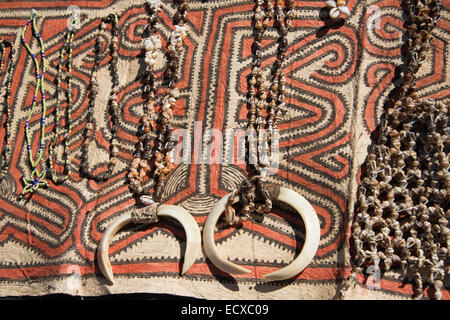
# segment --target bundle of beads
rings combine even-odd
[[[5,44],[6,44],[4,40],[0,39],[0,71],[0,75],[3,71],[5,60]]]

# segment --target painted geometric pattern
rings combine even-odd
[[[220,271],[203,255],[183,277],[179,276],[186,239],[181,226],[170,220],[164,220],[154,225],[124,229],[116,235],[110,248],[111,261],[118,285],[109,289],[97,266],[96,251],[104,231],[113,220],[131,210],[135,201],[128,189],[126,175],[137,139],[136,134],[143,104],[141,76],[145,73],[144,55],[140,46],[147,15],[143,1],[107,0],[103,1],[26,1],[0,2],[0,37],[16,42],[17,62],[12,85],[14,150],[9,174],[0,186],[0,290],[3,295],[27,294],[24,284],[34,283],[28,290],[34,294],[46,294],[46,287],[38,284],[55,284],[60,292],[74,293],[69,286],[58,287],[58,283],[77,273],[88,285],[82,294],[99,294],[107,292],[165,292],[203,297],[237,297],[242,295],[231,287],[237,284],[250,297],[291,298],[285,295],[292,290],[295,298],[332,298],[337,292],[336,282],[348,275],[348,220],[353,207],[360,165],[365,157],[370,134],[378,125],[384,108],[394,101],[397,70],[402,67],[404,25],[400,1],[347,1],[352,15],[343,23],[331,25],[323,18],[325,1],[297,1],[284,70],[287,82],[287,104],[280,126],[280,162],[277,174],[270,177],[271,182],[285,185],[306,197],[318,214],[321,227],[320,246],[312,263],[295,278],[276,284],[278,291],[270,289],[274,285],[261,282],[261,276],[286,265],[301,251],[305,235],[302,220],[289,209],[278,205],[262,222],[245,222],[241,228],[225,228],[216,233],[216,245],[234,262],[251,268],[252,273],[231,276]],[[247,125],[247,78],[252,68],[253,16],[254,0],[190,1],[189,21],[181,61],[181,76],[177,85],[182,95],[175,107],[174,128],[188,130],[191,148],[188,163],[178,164],[167,180],[163,203],[179,205],[187,209],[202,227],[212,206],[235,187],[248,174],[245,164],[210,164],[211,139],[205,132],[211,129],[223,133],[230,129],[245,129]],[[46,138],[53,131],[57,65],[67,29],[68,7],[78,6],[82,16],[81,27],[74,37],[73,52],[73,128],[70,138],[70,151],[73,156],[75,170],[66,183],[38,191],[28,200],[17,200],[22,188],[21,176],[30,172],[26,151],[24,127],[34,94],[34,66],[24,47],[19,44],[19,35],[33,8],[39,12],[38,26],[45,42],[48,67],[45,79],[48,101]],[[100,19],[112,12],[119,12],[119,105],[122,111],[118,133],[120,162],[109,181],[101,183],[86,180],[78,174],[88,101],[88,86],[94,59],[93,51]],[[417,80],[419,95],[448,102],[450,97],[448,35],[450,31],[450,3],[444,1],[442,17],[433,32],[433,46]],[[96,141],[90,147],[90,163],[96,174],[103,171],[108,160],[110,129],[106,105],[112,81],[108,68],[109,58],[105,53],[101,58],[99,74],[100,92],[95,105]],[[270,28],[263,42],[262,67],[268,76],[277,52],[277,32]],[[408,297],[412,293],[411,284],[402,285],[394,276],[384,277],[378,290],[389,297]],[[158,28],[165,44],[174,27],[172,21],[177,6],[171,1],[164,0]],[[39,149],[40,115],[37,111],[31,119],[33,151]],[[236,143],[224,139],[224,152],[237,151]],[[251,292],[256,283],[260,288],[258,297]],[[164,71],[164,61],[159,62],[158,76]],[[25,38],[30,44],[32,34],[28,31]],[[218,294],[205,288],[218,287]],[[4,142],[4,130],[2,126],[0,141]],[[136,285],[137,279],[148,286]],[[32,49],[38,50],[37,43],[33,42]],[[61,160],[56,169],[63,170]],[[185,292],[183,284],[192,288]]]

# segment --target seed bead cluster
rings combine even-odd
[[[278,147],[279,139],[278,125],[282,115],[282,110],[285,106],[285,77],[282,67],[286,59],[286,52],[288,44],[287,36],[289,29],[292,25],[294,1],[290,0],[284,1],[285,7],[283,9],[282,0],[257,0],[254,12],[255,30],[254,46],[255,56],[251,74],[248,81],[249,92],[248,97],[249,114],[248,135],[249,161],[256,174],[250,179],[245,179],[238,189],[233,191],[233,196],[229,198],[229,202],[225,211],[225,219],[230,225],[249,219],[252,212],[260,214],[268,213],[272,208],[272,202],[269,197],[269,193],[263,183],[274,156],[270,147]],[[262,51],[262,42],[264,34],[272,19],[280,35],[278,42],[278,49],[276,58],[273,68],[271,83],[267,82],[261,67]],[[235,195],[239,195],[241,206],[240,216],[236,216],[232,203]],[[262,199],[262,203],[254,203],[258,197]],[[267,110],[267,117],[262,113]]]
[[[186,1],[181,1],[177,9],[175,28],[170,35],[167,47],[168,58],[166,75],[168,87],[161,101],[160,114],[156,110],[157,103],[156,96],[158,88],[155,76],[155,67],[156,61],[161,54],[162,44],[156,26],[158,19],[157,13],[161,8],[162,3],[157,0],[147,0],[149,16],[147,28],[150,34],[143,42],[148,73],[145,80],[144,91],[146,98],[139,136],[139,140],[129,170],[130,188],[146,205],[161,201],[165,178],[173,168],[173,159],[171,153],[175,144],[172,135],[173,128],[169,123],[173,116],[173,108],[180,94],[176,84],[179,78],[179,63],[183,44],[183,40],[186,36],[186,29],[184,25],[187,20],[187,15],[189,7]],[[154,156],[152,150],[152,140],[151,132],[155,133],[154,146]],[[152,177],[148,178],[152,174],[151,161],[155,166]],[[154,187],[153,195],[149,196],[151,187]]]
[[[23,177],[24,188],[20,195],[22,198],[25,194],[32,193],[41,187],[47,187],[49,183],[45,180],[46,170],[39,171],[38,167],[43,158],[43,154],[45,142],[46,104],[44,80],[46,70],[45,49],[41,35],[38,31],[36,23],[37,17],[37,13],[34,9],[29,20],[28,18],[25,26],[22,31],[21,40],[27,51],[32,57],[36,70],[36,81],[35,92],[33,96],[32,106],[25,124],[25,131],[28,156],[32,169],[31,175],[27,178]],[[30,131],[30,121],[36,107],[39,92],[41,95],[41,128],[39,149],[38,150],[36,160],[32,150],[32,139]],[[40,49],[41,65],[40,65],[36,54],[33,54],[31,48],[27,43],[25,37],[26,30],[31,23],[34,37],[36,37],[39,43]]]
[[[110,52],[111,58],[110,62],[112,71],[112,86],[108,100],[108,104],[111,115],[111,122],[110,157],[106,171],[98,174],[89,171],[88,155],[89,153],[88,147],[93,139],[95,130],[94,117],[94,104],[99,91],[98,85],[97,74],[101,58],[102,45],[104,41],[101,33],[96,39],[95,48],[96,53],[93,70],[91,77],[90,101],[87,110],[87,122],[84,134],[84,139],[82,148],[80,173],[88,178],[98,182],[107,181],[110,177],[118,160],[117,156],[119,152],[117,139],[118,123],[120,115],[120,111],[117,100],[117,95],[119,91],[118,58],[118,46],[119,42],[118,35],[118,16],[115,14],[111,14],[101,22],[100,27],[101,31],[106,30],[108,21],[112,25],[111,32],[112,36],[110,46]]]
[[[61,184],[68,179],[72,169],[71,164],[71,159],[69,155],[69,139],[72,129],[73,124],[72,119],[72,79],[71,75],[72,69],[72,55],[74,30],[67,33],[66,40],[60,52],[60,57],[56,79],[57,83],[56,95],[57,99],[57,103],[55,107],[55,119],[54,124],[53,137],[49,147],[49,156],[48,160],[49,164],[49,174],[55,184]],[[61,86],[64,60],[66,54],[67,52],[67,89],[66,96],[67,100],[66,113],[66,132],[63,139],[64,171],[62,176],[58,175],[54,166],[53,156],[57,141],[60,135],[60,122],[62,105],[62,90]]]
[[[3,111],[5,115],[5,130],[4,145],[2,149],[0,164],[0,182],[8,172],[10,165],[12,150],[12,145],[14,140],[11,136],[12,109],[11,98],[11,86],[12,82],[15,63],[15,50],[9,40],[0,40],[0,44],[2,48],[3,54],[5,48],[9,47],[10,49],[8,57],[8,64],[6,68],[6,72],[5,76],[6,80],[3,86],[5,89],[3,105]],[[4,63],[4,53],[2,56],[2,63]],[[0,67],[0,70],[3,70],[3,67]]]
[[[370,265],[374,271],[399,270],[403,277],[413,276],[414,299],[423,298],[424,278],[433,286],[435,299],[441,299],[443,286],[450,273],[450,257],[449,253],[450,233],[450,188],[449,153],[450,147],[449,124],[450,109],[447,104],[427,98],[419,98],[416,91],[414,80],[420,65],[424,62],[432,36],[431,32],[439,16],[440,1],[423,1],[405,1],[405,7],[409,16],[407,29],[408,35],[404,82],[400,89],[400,97],[392,106],[388,107],[380,128],[378,140],[369,152],[366,167],[367,172],[357,192],[357,210],[352,226],[352,240],[355,262],[352,273],[344,283],[341,292],[342,297],[355,281],[356,275]]]

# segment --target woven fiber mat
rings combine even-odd
[[[268,180],[290,187],[306,197],[318,214],[321,227],[320,246],[312,263],[298,276],[287,281],[265,282],[261,276],[286,265],[301,251],[305,235],[301,219],[290,209],[278,205],[260,222],[245,222],[241,228],[222,228],[216,234],[216,245],[229,259],[252,270],[250,274],[232,276],[219,271],[203,254],[185,275],[180,275],[186,241],[182,227],[172,220],[163,220],[154,225],[125,228],[115,236],[109,250],[116,282],[111,286],[98,269],[95,251],[104,232],[114,219],[130,211],[135,201],[127,185],[128,169],[137,139],[136,134],[143,104],[141,76],[145,73],[144,55],[140,45],[147,16],[144,0],[61,1],[18,1],[0,1],[0,38],[11,40],[18,52],[12,87],[12,133],[14,140],[11,169],[0,185],[0,295],[39,295],[58,293],[87,296],[117,293],[163,293],[210,299],[332,299],[338,296],[339,283],[350,273],[349,236],[349,218],[353,213],[361,163],[365,160],[372,133],[376,128],[386,105],[393,102],[398,70],[403,64],[401,48],[406,37],[400,1],[347,1],[352,15],[343,23],[325,24],[325,1],[297,1],[285,66],[287,86],[287,105],[280,126],[280,160],[278,172]],[[239,148],[224,134],[227,130],[247,127],[247,78],[252,67],[253,17],[254,2],[250,0],[192,0],[178,86],[182,95],[175,106],[174,128],[188,131],[191,144],[191,162],[178,164],[168,177],[163,202],[182,206],[190,212],[201,227],[213,205],[238,185],[247,174],[245,164],[208,162],[212,155],[210,133],[223,134],[225,151]],[[74,169],[68,181],[60,185],[50,183],[48,189],[39,189],[30,199],[19,200],[18,196],[22,190],[22,176],[30,174],[24,130],[34,93],[35,71],[33,61],[20,41],[20,34],[33,8],[38,12],[37,26],[45,43],[48,68],[45,78],[48,107],[47,115],[46,148],[54,126],[55,82],[60,49],[65,40],[71,6],[77,6],[82,17],[81,26],[73,39],[73,129],[69,140]],[[119,161],[112,178],[102,183],[88,180],[78,174],[88,101],[88,87],[94,59],[94,47],[100,19],[111,13],[119,13],[119,105],[122,113],[118,123]],[[441,18],[433,32],[433,46],[419,74],[417,83],[419,96],[449,102],[450,86],[447,77],[450,72],[449,38],[450,26],[450,1],[444,1]],[[109,115],[106,107],[111,86],[111,76],[107,66],[109,56],[103,55],[98,75],[100,91],[95,106],[96,142],[90,145],[90,168],[100,172],[104,170],[109,156]],[[413,284],[401,282],[395,273],[386,273],[379,282],[369,284],[362,275],[357,286],[346,297],[350,299],[410,299]],[[262,63],[267,76],[276,55],[278,32],[270,27],[264,40]],[[173,28],[172,18],[177,9],[173,1],[164,0],[158,28],[165,43]],[[37,150],[40,136],[40,114],[37,110],[31,120],[33,150]],[[31,44],[34,52],[38,52],[38,44],[35,39]],[[449,290],[443,290],[443,299],[449,299]],[[4,127],[1,128],[0,141],[4,144]],[[56,167],[61,172],[63,163],[60,159]],[[26,40],[31,43],[31,33],[28,29]],[[164,71],[164,61],[160,61],[159,71]]]

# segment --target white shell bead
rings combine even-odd
[[[161,0],[147,0],[147,4],[152,8],[158,10],[159,10],[162,5],[162,4]]]
[[[143,195],[139,198],[139,199],[141,203],[146,205],[150,205],[154,204],[154,201],[151,196]]]
[[[150,51],[154,50],[154,43],[149,39],[145,39],[143,43],[143,46],[145,50]]]
[[[155,37],[151,37],[151,39],[156,49],[158,49],[162,47],[162,43],[160,37],[158,36],[153,36]]]
[[[333,8],[331,9],[329,14],[332,19],[337,19],[339,17],[340,13],[340,12],[337,8]]]
[[[155,64],[155,60],[151,58],[147,57],[146,56],[145,61],[148,65],[153,65]]]
[[[325,2],[326,5],[331,8],[336,8],[336,6],[337,6],[335,1],[333,0],[329,0]]]
[[[178,88],[174,88],[171,92],[171,96],[174,98],[176,98],[180,97],[180,93]]]
[[[340,6],[338,7],[341,13],[346,17],[350,16],[350,14],[351,14],[349,9],[347,8],[349,7],[344,6]]]

